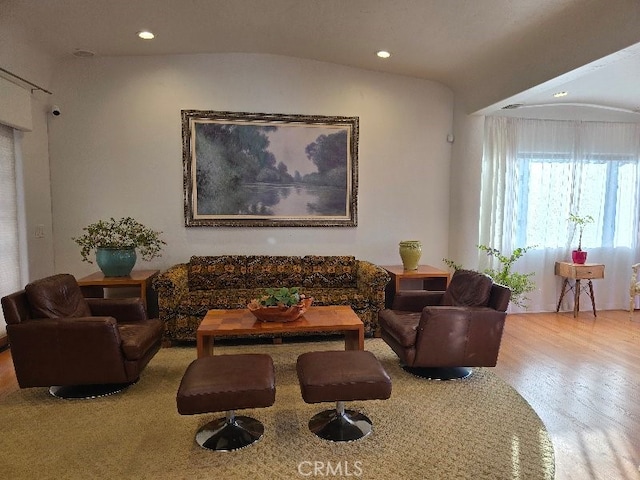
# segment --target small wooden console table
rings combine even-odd
[[[594,317],[597,316],[596,311],[595,300],[592,282],[592,279],[600,279],[604,278],[604,264],[576,264],[568,262],[555,262],[555,275],[563,277],[562,288],[556,311],[558,312],[565,294],[569,290],[573,290],[574,294],[574,301],[573,316],[577,317],[580,306],[580,296],[582,288],[581,285],[581,280],[586,279],[593,312]],[[574,280],[574,285],[570,285],[569,280]]]
[[[133,270],[129,276],[119,277],[107,277],[100,271],[77,280],[78,285],[81,287],[86,296],[104,297],[104,288],[139,288],[140,292],[139,296],[143,302],[150,318],[158,317],[157,299],[155,301],[155,293],[151,287],[151,283],[154,277],[159,274],[159,270]]]
[[[421,280],[423,290],[431,290],[444,291],[447,287],[450,279],[450,275],[448,271],[441,270],[429,265],[419,265],[417,270],[405,270],[402,265],[389,265],[381,267],[388,272],[391,277],[391,281],[387,285],[385,293],[386,297],[385,304],[387,308],[391,308],[395,293],[401,289],[401,284],[402,280]]]

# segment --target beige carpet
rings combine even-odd
[[[554,475],[553,447],[540,419],[521,396],[488,369],[479,369],[465,381],[438,382],[419,379],[403,371],[392,351],[380,339],[367,339],[364,347],[377,355],[393,380],[393,393],[388,401],[348,402],[347,407],[362,411],[374,421],[374,431],[368,438],[357,442],[335,444],[318,439],[307,430],[307,423],[312,414],[332,404],[306,405],[301,398],[295,372],[295,358],[304,351],[342,349],[343,341],[329,341],[216,347],[216,353],[259,352],[271,354],[276,366],[276,403],[270,408],[238,411],[261,420],[265,426],[265,436],[251,447],[234,452],[213,452],[202,449],[194,442],[195,430],[214,415],[182,416],[176,412],[175,395],[184,369],[195,357],[195,347],[177,347],[161,350],[150,363],[138,383],[120,394],[100,399],[63,401],[49,396],[47,389],[25,389],[0,399],[0,476],[13,479],[239,479],[286,479],[328,477],[350,477],[372,479],[492,479],[552,479]]]

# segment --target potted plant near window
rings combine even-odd
[[[572,251],[572,259],[573,263],[578,264],[585,264],[587,257],[587,252],[582,250],[581,245],[583,233],[585,226],[590,223],[593,223],[594,221],[593,217],[589,215],[584,216],[580,216],[572,213],[570,213],[568,220],[574,224],[574,230],[572,235],[572,239],[575,232],[575,227],[577,227],[579,231],[579,237],[577,249]]]
[[[101,220],[83,228],[84,234],[78,237],[71,238],[81,247],[82,260],[89,263],[93,263],[89,256],[94,250],[96,255],[96,262],[105,276],[125,276],[129,275],[134,266],[137,259],[136,250],[140,253],[141,257],[147,261],[159,256],[163,246],[167,243],[160,239],[161,232],[152,230],[130,217],[124,217],[118,220],[112,217],[108,220]]]

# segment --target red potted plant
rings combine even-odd
[[[585,264],[587,257],[587,252],[582,250],[581,245],[583,233],[585,226],[590,223],[593,223],[594,221],[593,217],[589,215],[583,216],[579,216],[575,214],[571,213],[568,220],[573,223],[578,227],[579,233],[579,237],[577,249],[572,251],[572,259],[573,263],[578,264]]]

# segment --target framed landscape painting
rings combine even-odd
[[[186,226],[340,226],[353,227],[357,225],[358,117],[294,115],[190,110],[182,110],[184,209]]]

